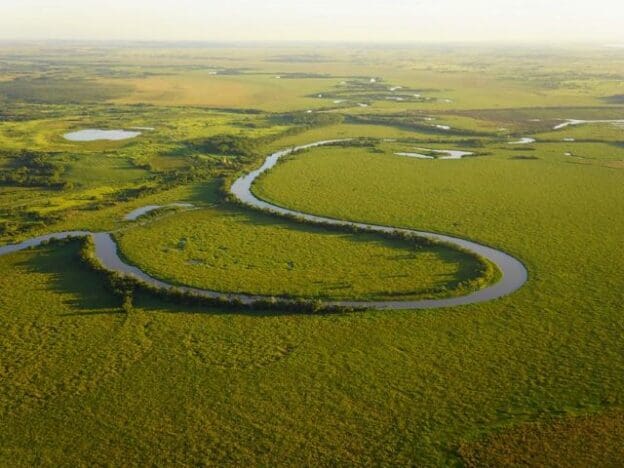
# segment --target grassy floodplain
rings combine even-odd
[[[407,241],[385,239],[379,235],[334,233],[322,227],[308,227],[241,210],[222,207],[172,215],[127,231],[119,236],[121,250],[128,260],[154,276],[174,283],[219,291],[266,295],[359,300],[387,299],[400,300],[451,295],[461,282],[479,279],[482,265],[477,259],[445,247],[430,247]]]
[[[603,404],[621,404],[616,388],[623,382],[613,371],[613,357],[621,353],[621,342],[617,337],[621,328],[621,279],[623,263],[611,257],[619,248],[624,229],[621,199],[624,173],[603,164],[579,164],[564,155],[560,144],[535,144],[531,150],[522,153],[535,155],[536,159],[513,159],[516,151],[498,150],[491,155],[456,161],[415,160],[382,153],[369,153],[347,149],[319,149],[293,157],[261,180],[257,189],[260,196],[290,207],[336,217],[420,227],[467,236],[507,249],[527,262],[531,277],[528,285],[503,304],[485,304],[475,308],[479,315],[502,309],[507,312],[496,321],[505,329],[499,338],[512,340],[516,332],[527,334],[515,344],[503,347],[531,357],[532,369],[529,375],[521,371],[525,363],[520,362],[511,387],[528,385],[535,400],[524,403],[540,406],[553,401],[550,392],[566,389],[561,412],[574,411],[576,405],[592,409]],[[565,348],[565,366],[553,368],[551,362]],[[574,395],[574,379],[585,382],[581,391]],[[596,378],[589,381],[584,378],[589,371]],[[499,380],[492,373],[491,382]]]
[[[496,301],[458,308],[423,311],[372,311],[326,315],[189,307],[137,293],[128,308],[78,259],[79,243],[47,246],[0,257],[0,466],[162,465],[355,465],[482,466],[513,462],[531,465],[605,465],[623,459],[621,436],[624,383],[621,240],[624,234],[624,129],[609,123],[553,128],[566,119],[622,119],[623,51],[603,48],[540,49],[459,47],[333,48],[229,48],[62,45],[54,48],[2,43],[0,53],[0,238],[2,245],[48,232],[75,229],[116,232],[124,256],[147,270],[177,282],[233,290],[365,298],[379,295],[420,296],[443,284],[449,287],[470,276],[472,261],[457,252],[426,248],[414,253],[406,243],[306,226],[233,206],[225,201],[221,183],[258,166],[269,151],[331,138],[369,138],[358,146],[318,148],[289,157],[256,183],[255,193],[278,204],[328,216],[442,232],[473,239],[513,254],[528,266],[529,282],[515,294]],[[69,143],[62,135],[83,128],[125,129],[151,127],[135,139],[113,142]],[[193,202],[197,211],[159,213],[134,223],[122,222],[123,215],[142,205]],[[423,150],[461,149],[475,154],[460,160],[422,160],[393,154]],[[528,136],[533,144],[509,145]]]

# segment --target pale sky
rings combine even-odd
[[[516,41],[605,41],[609,43],[624,43],[624,0],[408,0],[114,0],[0,0],[0,39],[42,39],[171,40],[216,41],[283,40],[364,41],[376,42],[393,41],[427,41],[431,42],[499,40]]]

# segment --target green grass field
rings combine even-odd
[[[481,263],[469,256],[445,247],[424,247],[409,241],[388,240],[378,235],[334,233],[322,227],[301,226],[295,223],[276,220],[272,217],[226,207],[218,207],[168,216],[122,233],[119,237],[121,250],[126,258],[154,276],[178,284],[225,292],[235,292],[265,295],[362,300],[390,298],[394,300],[444,296],[453,293],[459,282],[479,279]]]
[[[572,463],[579,466],[618,466],[622,459],[621,441],[624,436],[624,420],[621,412],[610,411],[604,414],[570,418],[539,423],[527,423],[508,431],[492,435],[485,440],[463,446],[459,449],[467,466],[568,466]],[[585,449],[589,446],[590,450]]]
[[[233,205],[225,200],[221,185],[258,166],[270,151],[325,139],[368,138],[342,147],[325,147],[294,154],[258,180],[253,192],[275,203],[324,216],[446,233],[492,246],[514,255],[528,267],[529,280],[518,292],[494,301],[447,309],[326,314],[189,306],[137,291],[125,308],[103,279],[79,260],[79,242],[46,246],[0,257],[0,466],[181,465],[324,466],[333,465],[500,466],[616,466],[624,457],[621,446],[624,379],[622,299],[624,216],[624,128],[607,122],[552,129],[564,119],[623,119],[622,92],[624,57],[621,51],[596,48],[541,49],[401,47],[352,50],[345,47],[204,48],[86,47],[80,50],[0,44],[0,246],[49,232],[80,229],[115,232],[123,257],[156,276],[176,283],[236,292],[351,299],[428,297],[454,293],[458,283],[474,277],[479,264],[473,257],[443,246],[415,248],[413,243],[307,225]],[[138,138],[117,142],[69,143],[62,135],[83,128],[126,129],[150,126]],[[191,202],[196,210],[157,213],[132,223],[122,217],[139,206]],[[463,160],[426,160],[394,155],[438,149],[473,151]],[[533,144],[509,145],[525,136],[537,139]]]

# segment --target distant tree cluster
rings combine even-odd
[[[191,143],[192,149],[205,153],[236,156],[252,156],[258,153],[258,144],[253,140],[249,138],[233,135],[216,135],[205,139]]]
[[[624,94],[619,94],[617,95],[612,95],[602,99],[606,101],[611,104],[624,104]]]
[[[70,187],[68,183],[62,179],[63,168],[49,161],[49,155],[44,153],[40,153],[23,150],[14,158],[8,169],[0,171],[0,184],[30,187],[46,187],[60,189]]]
[[[272,117],[272,122],[279,124],[284,124],[299,125],[311,127],[332,125],[342,123],[344,118],[341,114],[322,112],[292,112],[294,113],[277,114]]]
[[[123,96],[130,89],[123,86],[108,84],[107,85],[91,80],[80,78],[61,79],[52,77],[40,77],[36,78],[20,77],[13,80],[0,82],[0,96],[10,101],[19,102],[42,103],[59,104],[100,102]]]
[[[457,135],[477,137],[478,136],[488,136],[487,132],[482,132],[473,130],[452,128],[448,130],[437,127],[427,122],[424,122],[421,115],[401,114],[390,114],[386,115],[378,114],[372,114],[370,115],[353,115],[349,116],[348,122],[356,124],[377,125],[391,126],[430,134]]]
[[[43,214],[36,211],[32,211],[19,207],[21,208],[6,209],[0,210],[0,236],[9,236],[22,234],[27,232],[32,229],[41,229],[60,221],[64,216],[59,213],[49,213]]]

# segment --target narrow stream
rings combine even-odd
[[[280,158],[301,150],[349,140],[326,140],[279,151],[269,156],[260,168],[236,180],[231,187],[231,193],[248,206],[282,215],[296,216],[314,223],[344,226],[351,226],[374,232],[387,233],[398,232],[416,235],[436,241],[440,241],[475,253],[488,260],[497,266],[502,274],[501,280],[487,287],[463,296],[439,299],[400,301],[332,301],[327,303],[332,304],[375,309],[424,309],[457,306],[488,301],[508,295],[520,288],[527,281],[528,272],[520,261],[506,253],[468,240],[430,232],[355,222],[319,216],[308,214],[278,206],[257,198],[251,191],[252,184],[263,173],[274,167]]]

